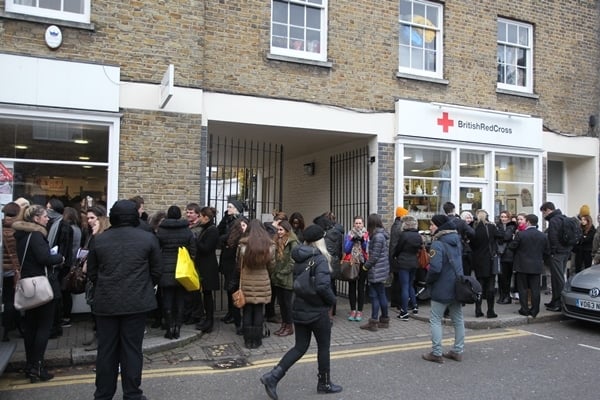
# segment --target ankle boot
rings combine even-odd
[[[280,328],[276,331],[272,333],[275,335],[279,335],[286,329],[286,325],[287,324],[283,323],[282,322]]]
[[[361,329],[372,331],[377,331],[378,329],[378,320],[374,319],[369,319],[367,323],[360,326],[360,330]]]
[[[285,324],[285,329],[278,335],[281,337],[289,336],[294,334],[293,324]]]
[[[378,324],[378,328],[380,328],[384,329],[389,328],[389,317],[382,317],[384,316],[380,317]]]
[[[318,379],[317,392],[326,394],[331,393],[336,393],[341,392],[343,388],[340,386],[332,383],[330,379],[330,372],[318,373]]]
[[[276,392],[276,388],[278,383],[282,378],[285,374],[285,372],[281,366],[277,365],[273,370],[268,373],[263,375],[260,379],[261,383],[264,385],[268,396],[273,400],[279,400]]]
[[[48,372],[44,365],[42,361],[37,362],[30,371],[29,377],[31,383],[35,383],[39,381],[47,381],[53,379],[54,375]]]
[[[180,337],[180,325],[175,325],[173,331],[173,338],[175,339],[179,339]]]
[[[171,311],[165,311],[164,316],[166,328],[166,331],[164,335],[164,338],[169,339],[173,339],[173,330],[172,319],[172,315]]]
[[[484,315],[481,308],[481,301],[479,301],[475,303],[476,308],[475,311],[475,316],[478,318],[483,316]]]
[[[487,310],[486,317],[489,318],[497,318],[498,315],[494,312],[494,298],[491,298],[491,301],[489,298],[487,301]]]

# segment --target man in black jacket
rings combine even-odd
[[[111,400],[115,394],[120,364],[123,395],[125,399],[145,399],[140,388],[143,361],[142,347],[147,313],[157,307],[153,286],[160,280],[162,265],[161,253],[158,241],[153,234],[137,228],[140,219],[134,201],[120,200],[115,203],[110,211],[111,228],[94,238],[91,244],[88,259],[88,275],[94,286],[94,312],[96,316],[98,349],[96,368],[96,390],[94,394],[94,400]]]

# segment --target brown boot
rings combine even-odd
[[[292,335],[294,334],[293,324],[284,324],[286,325],[285,329],[278,335],[281,337]]]
[[[384,329],[389,328],[389,317],[380,317],[378,324],[378,328]]]
[[[280,328],[276,331],[272,333],[275,335],[279,335],[286,329],[286,325],[287,324],[283,323],[282,322]]]
[[[373,332],[378,330],[378,321],[374,319],[369,319],[367,323],[360,326],[360,329],[368,330]]]

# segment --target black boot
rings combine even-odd
[[[254,340],[252,334],[252,329],[253,328],[244,326],[243,328],[243,332],[244,342],[246,348],[251,349],[253,348],[253,342]]]
[[[481,301],[477,301],[475,304],[475,316],[478,318],[483,316],[484,315],[481,308]]]
[[[31,383],[35,383],[39,381],[46,381],[51,380],[54,376],[53,374],[49,373],[43,364],[40,360],[30,371],[29,376]]]
[[[173,334],[173,339],[179,339],[180,337],[180,325],[175,325],[173,329],[172,336]]]
[[[173,339],[173,328],[174,328],[172,324],[172,316],[170,311],[165,311],[164,316],[166,328],[166,332],[165,333],[164,338],[169,339]]]
[[[278,383],[282,378],[285,374],[285,372],[281,366],[277,365],[273,370],[268,373],[263,375],[260,379],[261,383],[264,385],[268,396],[273,400],[277,400],[278,398],[276,391],[276,387]]]
[[[489,318],[497,318],[498,316],[494,311],[494,297],[490,298],[487,299],[487,312],[486,317]]]
[[[340,386],[332,383],[330,379],[330,373],[328,372],[318,373],[318,379],[317,392],[322,394],[335,393],[341,392],[343,388]]]
[[[254,326],[250,329],[252,329],[252,348],[256,349],[262,346],[263,331],[262,326],[258,327]]]

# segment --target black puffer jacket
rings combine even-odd
[[[36,223],[23,221],[15,221],[12,226],[15,230],[14,236],[17,242],[17,253],[21,266],[21,278],[45,275],[47,271],[45,267],[62,263],[63,258],[61,254],[53,255],[50,254],[50,247],[46,239],[47,231],[43,226]],[[27,240],[31,232],[28,247]],[[28,251],[24,255],[26,246]]]
[[[299,296],[294,296],[293,309],[293,319],[295,323],[304,324],[312,323],[328,313],[328,309],[336,303],[336,298],[331,288],[331,277],[328,263],[326,258],[317,248],[307,245],[297,245],[292,251],[292,257],[295,262],[293,274],[295,280],[305,269],[311,260],[315,261],[314,271],[316,291],[318,295],[318,299],[311,299],[309,302]]]
[[[418,268],[417,253],[423,243],[423,239],[416,229],[407,229],[400,233],[395,251],[395,260],[399,269],[408,270]]]
[[[133,226],[113,226],[99,235],[95,236],[90,245],[90,251],[88,257],[88,277],[95,284],[94,314],[104,316],[126,315],[151,311],[157,307],[154,289],[160,278],[162,269],[162,261],[160,247],[155,235]]]
[[[195,239],[191,230],[189,229],[187,221],[178,219],[164,219],[160,225],[156,234],[159,241],[162,254],[162,271],[159,283],[160,287],[175,287],[180,285],[175,279],[175,271],[178,257],[179,247],[186,247],[193,261],[196,252]]]

